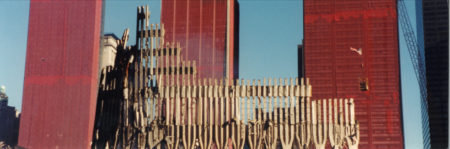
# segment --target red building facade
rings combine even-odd
[[[98,86],[98,64],[102,8],[102,0],[87,0],[79,1],[65,0],[61,1],[43,0],[31,0],[30,8],[26,62],[22,110],[18,146],[26,148],[89,148],[92,137]]]
[[[224,77],[231,78],[237,78],[238,70],[238,3],[234,0],[162,0],[161,21],[165,28],[165,41],[172,42],[179,42],[182,50],[181,55],[188,60],[195,60],[197,64],[198,74],[200,78],[220,78]]]
[[[359,147],[364,149],[381,148],[403,148],[403,138],[400,91],[398,37],[396,0],[304,0],[304,41],[305,75],[310,78],[313,88],[313,98],[336,98],[351,97],[355,99],[356,105],[356,116],[360,123],[361,141]],[[356,51],[361,50],[361,55]]]

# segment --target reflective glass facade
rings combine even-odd
[[[449,67],[448,62],[449,51],[448,47],[449,39],[448,24],[449,26],[448,9],[448,0],[422,0],[423,14],[423,21],[424,43],[426,67],[428,99],[428,107],[430,128],[431,148],[436,149],[444,149],[448,148],[448,75]]]
[[[423,22],[422,1],[423,0],[415,0],[416,24],[416,33],[419,55],[420,55],[419,60],[423,63],[421,64],[425,63],[424,48],[424,37]],[[422,129],[423,141],[424,149],[428,149],[431,147],[430,142],[430,131],[429,122],[428,107],[426,99],[420,99],[421,109]],[[426,68],[422,68],[423,71]]]
[[[102,0],[85,0],[76,2],[71,0],[54,1],[44,0],[31,0],[30,7],[26,61],[21,120],[19,132],[19,146],[26,148],[89,148],[92,137],[98,86],[98,64],[101,24]]]
[[[403,149],[403,140],[400,91],[399,68],[398,34],[396,0],[304,0],[304,46],[305,68],[306,77],[310,78],[313,89],[313,99],[350,97],[355,99],[356,109],[356,116],[360,124],[361,142],[359,148],[369,149],[380,148]],[[360,50],[361,54],[350,49]]]
[[[163,23],[166,31],[165,37],[165,41],[170,42],[179,42],[182,50],[181,55],[187,60],[196,60],[198,72],[200,78],[222,78],[220,77],[236,78],[238,73],[237,62],[238,57],[235,57],[238,52],[237,35],[238,37],[238,8],[237,1],[231,0],[163,0],[161,11],[161,23]]]

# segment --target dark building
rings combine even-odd
[[[238,45],[239,9],[237,0],[210,0],[206,1],[194,0],[163,0],[161,8],[161,22],[164,26],[166,32],[165,37],[165,41],[172,42],[176,41],[180,43],[182,50],[181,55],[183,55],[184,59],[195,60],[197,64],[198,73],[200,78],[222,78],[220,77],[234,78],[238,78],[238,52],[239,43]]]
[[[355,98],[356,116],[360,124],[360,143],[359,148],[370,149],[380,148],[399,149],[404,148],[401,108],[398,37],[397,12],[397,0],[392,0],[304,0],[304,46],[305,76],[311,79],[310,83],[314,87],[312,91],[313,99],[344,98]]]
[[[102,9],[102,0],[89,0],[77,1],[69,0],[53,1],[31,0],[30,5],[27,46],[21,120],[18,146],[25,148],[89,148],[92,138],[98,87],[99,51],[100,46]]]
[[[299,78],[304,78],[305,76],[305,71],[304,66],[305,68],[304,62],[305,64],[304,59],[305,59],[304,56],[304,50],[303,45],[299,45],[297,46],[298,52],[298,72]]]
[[[15,108],[15,107],[8,106],[8,98],[4,91],[0,91],[0,142],[4,142],[5,145],[12,146],[16,146],[18,141],[19,125],[20,114],[19,113]]]
[[[427,86],[428,96],[428,107],[430,127],[431,148],[436,149],[444,149],[448,148],[448,78],[449,64],[448,57],[449,53],[448,48],[449,37],[448,0],[422,0],[423,14],[423,21],[424,43],[426,67]]]

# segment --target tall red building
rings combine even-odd
[[[102,0],[85,0],[81,1],[65,0],[60,1],[50,0],[31,0],[30,8],[26,62],[21,122],[19,131],[19,146],[26,148],[89,148],[92,137],[98,86],[98,64],[102,7]]]
[[[182,50],[181,54],[188,60],[195,60],[197,63],[198,74],[200,78],[220,78],[224,77],[233,78],[237,78],[238,72],[238,19],[238,4],[236,0],[162,0],[161,21],[164,26],[166,31],[165,40],[169,42],[179,42]]]
[[[356,116],[360,123],[361,142],[359,147],[365,149],[384,148],[395,149],[404,147],[403,139],[400,90],[398,36],[396,5],[396,0],[304,0],[304,41],[305,75],[310,78],[313,88],[313,99],[326,98],[353,97],[356,101]],[[362,51],[360,55],[358,51]]]

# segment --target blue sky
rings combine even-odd
[[[303,37],[302,30],[302,0],[239,0],[240,6],[240,77],[247,79],[259,79],[265,77],[297,77],[297,45],[300,44]],[[9,105],[14,106],[20,109],[22,96],[25,61],[29,4],[29,0],[0,0],[0,85],[5,85],[7,88],[7,93],[10,98]],[[419,90],[409,55],[402,37],[400,37],[401,75],[405,138],[405,148],[411,149],[422,148],[422,140],[420,110]],[[151,19],[150,23],[159,23],[160,11],[160,0],[131,0],[127,1],[111,0],[106,0],[106,12],[104,29],[105,33],[114,33],[120,36],[125,28],[130,28],[131,35],[134,35],[135,27],[136,7],[140,5],[149,4],[151,13]],[[413,27],[416,27],[415,14],[415,2],[412,0],[407,0],[406,2]],[[130,43],[134,43],[134,36],[130,36]]]

